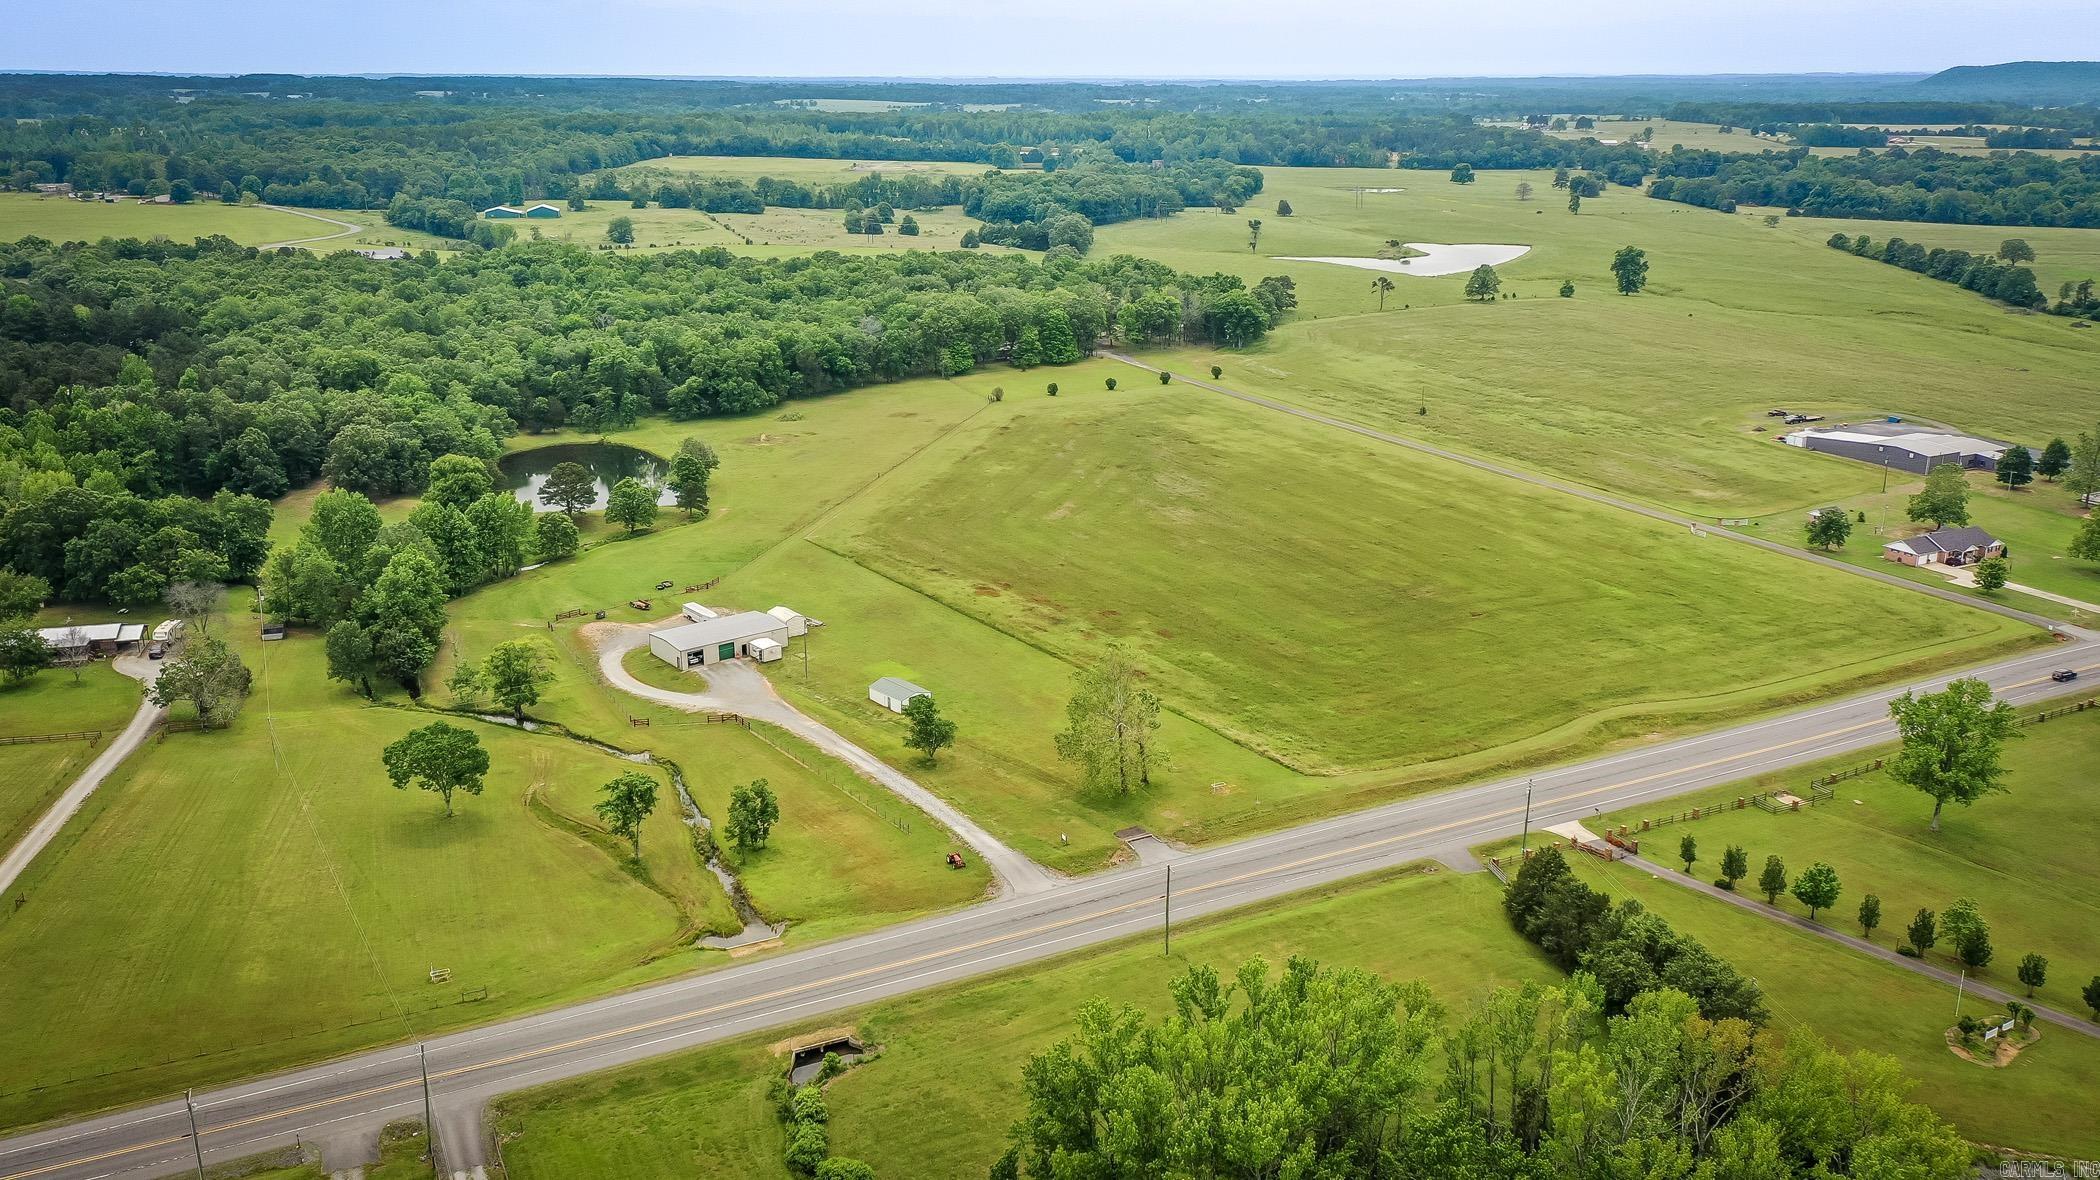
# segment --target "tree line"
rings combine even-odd
[[[1739,205],[1782,206],[1797,215],[1970,224],[2100,227],[2100,153],[2060,159],[2024,152],[1997,153],[1987,156],[1958,155],[1931,148],[1901,149],[1843,157],[1817,157],[1803,149],[1747,155],[1674,149],[1659,159],[1649,196],[1731,212]]]
[[[115,83],[44,80],[59,93],[7,103],[20,117],[0,123],[0,178],[13,188],[65,180],[80,189],[156,194],[179,183],[198,193],[308,207],[380,208],[399,195],[450,200],[471,209],[582,194],[597,174],[645,161],[691,155],[980,162],[996,168],[1109,160],[1139,164],[1214,161],[1242,165],[1448,168],[1464,160],[1482,168],[1649,167],[1647,153],[1637,145],[1562,140],[1527,128],[1477,126],[1466,114],[1393,111],[1389,97],[1359,96],[1341,109],[1269,109],[1268,98],[1204,110],[1176,110],[1150,93],[1145,104],[1069,113],[1032,108],[993,111],[927,110],[845,113],[784,108],[724,110],[663,105],[616,86],[575,89],[573,97],[487,97],[469,103],[395,97],[274,100],[209,92],[186,104]],[[62,96],[71,86],[87,89],[72,101]]]
[[[1841,232],[1833,234],[1825,243],[1832,248],[1887,263],[1945,282],[1951,283],[2011,306],[2030,309],[2046,309],[2050,306],[2031,269],[1999,256],[1977,255],[1961,249],[1931,248],[1896,236],[1878,244],[1867,234],[1847,235]],[[2067,291],[2064,303],[2068,309],[2071,300]],[[2017,239],[2007,242],[2009,248]]]

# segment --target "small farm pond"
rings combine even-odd
[[[551,509],[539,500],[539,493],[553,469],[563,462],[581,464],[593,477],[595,486],[591,511],[605,508],[611,486],[625,478],[634,478],[660,489],[659,504],[673,504],[674,496],[665,486],[669,466],[658,456],[635,447],[606,442],[556,444],[510,453],[497,460],[503,486],[521,501],[531,504],[537,512]]]

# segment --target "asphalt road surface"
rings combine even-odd
[[[510,1091],[773,1027],[814,1020],[887,997],[994,972],[1115,938],[1160,931],[1167,872],[1172,871],[1172,911],[1177,921],[1517,834],[1526,812],[1526,781],[1510,778],[1395,803],[1193,853],[1164,866],[1141,866],[1064,883],[1058,887],[590,1002],[432,1039],[428,1044],[430,1089],[444,1171],[469,1174],[485,1161],[481,1114],[490,1099]],[[1529,822],[1537,828],[1886,742],[1893,737],[1886,704],[1896,690],[1878,690],[1778,717],[1535,774]],[[300,1139],[321,1144],[332,1168],[359,1163],[384,1122],[422,1115],[424,1096],[416,1046],[396,1046],[196,1095],[197,1116],[206,1164],[239,1158]],[[0,1141],[0,1180],[166,1175],[194,1167],[188,1114],[179,1098]],[[1958,675],[1981,675],[2007,700],[2019,703],[2091,690],[2100,666],[2100,642],[2082,634],[2076,642]],[[2051,669],[2081,669],[2082,682],[2053,683]],[[1911,687],[1938,689],[1952,676],[1941,676]]]

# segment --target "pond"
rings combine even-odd
[[[550,507],[539,500],[539,493],[553,467],[568,461],[583,465],[595,479],[595,495],[590,510],[603,510],[608,500],[610,486],[627,477],[661,488],[658,504],[673,505],[676,497],[664,486],[669,466],[651,452],[620,444],[601,442],[550,445],[507,454],[497,461],[503,486],[519,500],[532,505],[536,511],[550,511]]]
[[[1422,277],[1434,277],[1471,272],[1481,265],[1500,266],[1512,261],[1529,251],[1528,245],[1464,244],[1446,244],[1409,242],[1404,245],[1417,254],[1405,259],[1319,256],[1315,257],[1282,257],[1277,260],[1315,262]]]

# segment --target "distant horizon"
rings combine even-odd
[[[1930,74],[1957,65],[2048,59],[2056,46],[2100,43],[2091,0],[1776,0],[1764,6],[1689,12],[1664,0],[1619,0],[1581,7],[1540,0],[1432,0],[1371,8],[1350,0],[1299,0],[1287,6],[1253,0],[1070,0],[1057,11],[1029,17],[953,0],[898,0],[877,12],[828,0],[604,0],[587,10],[551,0],[314,0],[295,9],[262,0],[218,0],[202,8],[148,0],[107,0],[92,7],[21,5],[12,16],[9,72],[341,76],[497,76],[813,80],[858,79],[1300,81]]]

